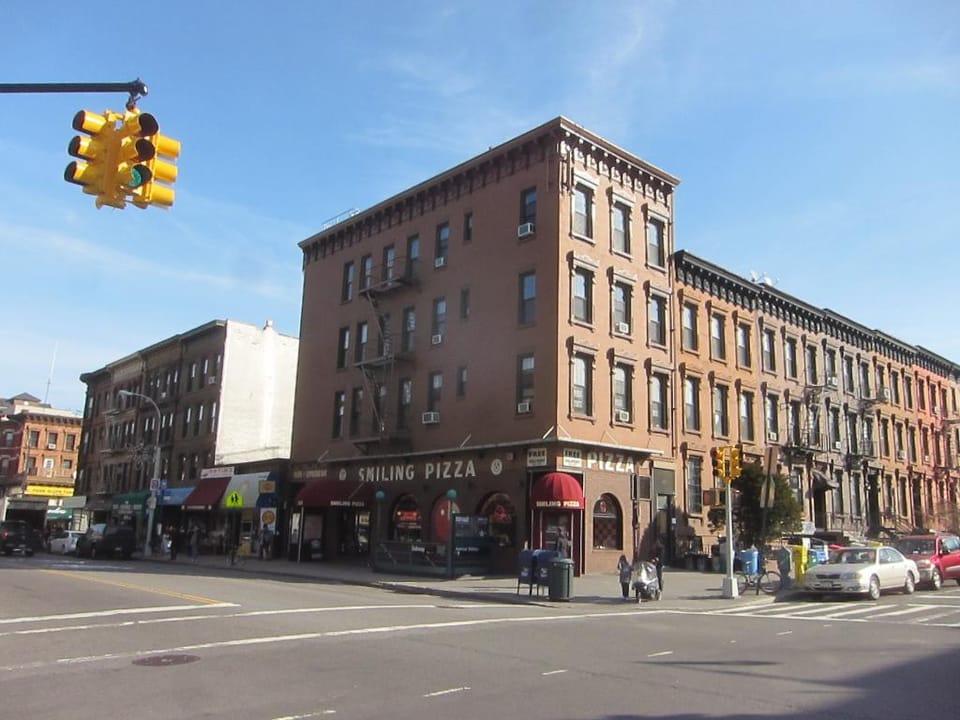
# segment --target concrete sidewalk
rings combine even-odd
[[[150,562],[176,567],[209,569],[228,573],[373,587],[400,592],[493,602],[526,604],[533,603],[557,606],[570,604],[623,605],[617,573],[585,575],[573,578],[570,601],[550,601],[547,587],[536,588],[526,584],[518,585],[516,577],[462,576],[452,580],[378,572],[363,564],[320,562],[298,562],[279,559],[267,560],[248,558],[232,566],[224,556],[201,556],[195,564],[184,554],[175,561],[158,557],[145,559]],[[666,609],[720,608],[735,604],[769,603],[793,594],[788,590],[776,597],[755,593],[751,588],[742,598],[730,599],[722,597],[723,574],[664,568],[664,596],[657,606]]]

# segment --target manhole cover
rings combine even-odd
[[[164,655],[159,655],[151,656],[134,660],[132,664],[141,666],[154,667],[181,665],[190,663],[200,660],[199,656],[184,654],[168,654]]]

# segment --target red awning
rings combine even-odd
[[[348,507],[361,508],[370,506],[373,498],[373,487],[371,483],[352,481],[344,481],[333,479],[320,479],[308,482],[300,491],[296,499],[296,506],[319,508],[324,507]]]
[[[534,508],[545,509],[555,508],[584,510],[585,506],[583,491],[578,481],[571,475],[560,472],[552,472],[539,477],[534,483],[531,493],[531,500]]]
[[[183,502],[183,508],[187,510],[209,510],[216,506],[230,481],[231,477],[202,478],[195,488]]]

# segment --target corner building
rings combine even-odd
[[[561,117],[302,240],[304,288],[291,461],[293,481],[301,483],[293,532],[326,559],[399,542],[429,550],[449,540],[451,511],[479,536],[493,539],[483,563],[492,571],[513,572],[522,547],[566,550],[578,573],[612,571],[621,553],[645,552],[658,539],[671,549],[677,476],[670,398],[674,361],[669,329],[674,195],[678,179]]]

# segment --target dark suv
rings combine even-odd
[[[9,556],[16,550],[23,552],[26,556],[31,556],[36,551],[42,548],[42,539],[38,532],[25,521],[12,520],[0,522],[0,553]]]
[[[136,538],[133,528],[121,526],[113,526],[102,524],[96,524],[89,527],[85,533],[77,540],[77,556],[82,557],[98,558],[119,556],[125,559],[130,559],[136,548]]]
[[[947,533],[930,534],[905,536],[897,540],[894,545],[905,556],[916,562],[920,575],[920,583],[938,590],[944,580],[951,579],[960,584],[960,537]]]

